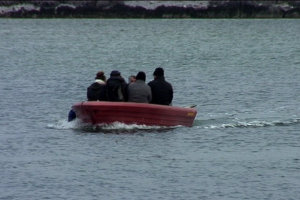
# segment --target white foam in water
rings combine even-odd
[[[103,130],[137,130],[135,129],[147,130],[160,129],[169,128],[171,127],[159,126],[149,126],[145,125],[129,124],[131,125],[118,122],[115,122],[111,124],[98,124],[97,127]]]
[[[144,130],[152,130],[170,128],[175,128],[179,126],[170,127],[160,126],[150,126],[144,125],[130,124],[130,125],[118,122],[115,122],[111,124],[102,124],[94,125],[82,123],[78,120],[74,120],[70,122],[69,122],[66,120],[60,120],[55,124],[49,124],[48,123],[47,128],[55,129],[59,129],[63,130],[68,129],[89,129],[89,128],[93,130],[139,130],[137,129]]]
[[[247,122],[238,121],[238,122],[229,123],[216,125],[216,124],[203,127],[206,129],[210,129],[227,128],[254,128],[272,126],[288,126],[300,123],[300,120],[298,119],[289,119],[291,120],[277,121],[279,120],[269,122],[267,121],[260,121],[256,120]]]
[[[259,127],[272,126],[273,124],[272,122],[260,121],[253,121],[249,122],[237,122],[234,124],[222,124],[222,128],[226,128],[239,127]]]
[[[69,122],[66,120],[60,120],[55,124],[49,124],[48,123],[47,128],[55,129],[59,129],[63,130],[68,129],[73,129],[78,127],[78,121],[76,120],[72,120],[74,121]]]

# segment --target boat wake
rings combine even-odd
[[[110,133],[134,133],[138,131],[165,131],[172,130],[181,126],[166,127],[164,126],[151,126],[132,124],[130,125],[118,122],[110,124],[102,124],[94,125],[81,123],[79,120],[76,120],[69,122],[66,120],[60,120],[55,123],[46,125],[50,129],[65,130],[70,129],[85,132],[92,132],[97,133],[95,132]],[[203,120],[199,119],[195,119],[193,127],[208,129],[236,128],[256,128],[276,126],[291,126],[300,124],[300,118],[291,119],[283,120],[263,120],[243,119],[245,120],[237,119],[233,119],[224,118],[220,119],[209,119]]]
[[[133,132],[142,130],[147,131],[151,131],[155,130],[159,131],[164,130],[170,130],[180,126],[167,127],[165,126],[152,126],[142,125],[132,124],[130,125],[118,122],[115,122],[111,124],[100,124],[94,125],[82,123],[78,120],[74,120],[70,122],[66,120],[60,120],[54,124],[49,124],[48,123],[47,128],[52,129],[64,130],[69,129],[77,130],[85,132],[94,132],[115,133],[131,133]]]
[[[234,120],[230,122],[219,122],[215,119],[207,120],[200,121],[202,120],[195,120],[194,126],[202,127],[206,129],[212,129],[231,128],[256,128],[274,126],[289,126],[296,125],[300,124],[300,118],[295,118],[297,119],[279,120],[268,121],[266,120]]]

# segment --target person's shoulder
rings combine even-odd
[[[91,84],[90,84],[89,88],[98,86],[99,84],[95,82]]]
[[[128,86],[126,87],[130,88],[134,87],[134,84],[136,83],[130,83],[126,85]]]
[[[153,81],[148,82],[148,85],[154,84],[155,82],[155,80],[151,80]]]
[[[94,82],[96,83],[92,83],[88,88],[88,90],[97,90],[104,86],[105,85],[102,85],[98,83]]]
[[[166,83],[171,85],[171,83],[165,79],[164,78],[164,82],[166,82]]]
[[[151,89],[151,87],[147,84],[145,84],[145,88],[152,90]]]
[[[165,82],[168,86],[168,87],[172,89],[172,84],[170,82],[166,81]]]
[[[124,78],[120,76],[115,78],[117,79],[116,80],[120,81],[123,85],[124,83],[127,84]]]
[[[166,81],[167,84],[172,85],[169,81]]]

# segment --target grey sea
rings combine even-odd
[[[82,19],[0,19],[0,110],[0,199],[6,200],[77,199],[117,199],[216,200],[247,199],[300,200],[300,21],[284,19]],[[139,71],[146,71],[147,82],[153,79],[152,73],[157,66],[165,68],[165,77],[173,85],[174,91],[173,105],[182,106],[197,105],[198,114],[192,127],[154,127],[127,125],[118,123],[100,128],[81,126],[76,122],[67,122],[68,112],[74,103],[86,100],[86,89],[93,81],[97,72],[102,69],[108,77],[112,70],[119,70],[125,79]]]

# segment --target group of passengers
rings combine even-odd
[[[128,82],[125,81],[120,72],[115,70],[110,73],[110,77],[106,80],[106,78],[103,71],[98,72],[95,78],[95,82],[87,88],[87,95],[88,101],[103,101],[126,102],[148,103],[166,105],[171,105],[173,97],[173,90],[171,84],[165,80],[163,68],[159,67],[153,72],[154,79],[147,84],[146,83],[146,74],[142,71],[138,72],[136,76],[130,76]]]

